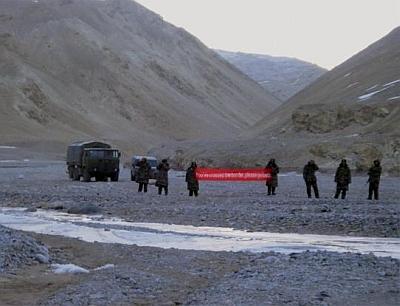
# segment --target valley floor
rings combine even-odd
[[[18,266],[5,269],[0,274],[0,305],[161,305],[400,305],[400,261],[395,259],[348,253],[306,252],[296,254],[228,252],[216,252],[153,248],[114,244],[92,243],[55,236],[25,233],[26,237],[32,237],[49,248],[50,263],[73,263],[91,271],[84,274],[53,274],[48,263],[39,264],[36,260],[22,260]],[[119,183],[103,182],[82,183],[68,180],[63,163],[33,162],[32,161],[0,163],[0,206],[54,209],[65,211],[82,207],[94,207],[105,216],[122,218],[128,221],[166,223],[201,226],[227,227],[252,231],[400,238],[400,194],[398,178],[383,178],[381,186],[381,201],[366,201],[368,187],[364,177],[355,177],[347,200],[333,200],[334,187],[333,177],[319,175],[321,199],[307,199],[302,177],[292,173],[280,175],[278,194],[267,198],[263,183],[202,183],[199,198],[188,198],[183,173],[172,172],[170,176],[170,196],[158,196],[153,185],[147,194],[137,194],[137,185],[129,180],[129,171],[123,170]],[[0,256],[9,259],[22,248],[8,246],[6,255],[0,251]],[[111,268],[96,271],[92,270],[107,264],[114,264]],[[8,235],[18,240],[19,234],[9,230]]]

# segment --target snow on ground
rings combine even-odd
[[[358,97],[359,100],[361,101],[365,101],[369,99],[373,96],[379,93],[384,91],[390,87],[385,87],[385,88],[369,93]]]
[[[383,87],[386,87],[394,85],[398,83],[400,83],[400,79],[397,79],[397,80],[384,84]]]
[[[356,133],[354,134],[347,135],[344,137],[348,138],[351,138],[360,136],[360,134]]]
[[[387,99],[389,101],[400,99],[400,96],[396,96],[392,97]]]
[[[358,99],[360,101],[365,101],[369,99],[375,95],[384,91],[394,86],[398,83],[400,83],[400,79],[384,84],[381,89],[377,90],[367,94],[359,96]],[[372,90],[374,87],[375,89],[377,85],[374,86],[366,90],[367,91]]]
[[[377,85],[372,86],[369,88],[364,91],[367,92],[368,92],[378,87],[379,85],[380,84],[375,84]]]
[[[52,271],[56,274],[73,274],[86,273],[90,273],[90,271],[77,265],[73,264],[69,263],[71,264],[52,264],[51,267]],[[99,271],[111,269],[115,268],[115,264],[107,264],[94,269],[92,270],[95,271]]]
[[[359,82],[355,82],[350,84],[345,88],[350,88],[356,86],[358,83],[359,85]]]
[[[0,146],[0,149],[16,149],[16,147],[14,146]]]
[[[30,161],[29,159],[26,159],[22,160],[0,160],[0,163],[18,163],[23,162],[25,163]]]
[[[73,274],[82,273],[89,273],[89,270],[83,268],[73,264],[52,264],[51,267],[53,272],[57,274],[64,274],[69,273]]]
[[[94,269],[94,271],[99,271],[108,269],[112,269],[116,267],[115,266],[114,264],[108,264],[104,265]]]

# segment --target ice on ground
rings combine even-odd
[[[302,175],[294,171],[290,172],[284,173],[282,173],[277,176],[297,176],[295,177],[299,176],[303,176]]]
[[[354,134],[347,135],[344,137],[348,138],[351,138],[360,136],[360,134],[356,133]]]
[[[100,220],[89,216],[70,215],[59,212],[41,210],[31,213],[18,210],[14,211],[0,209],[0,224],[8,228],[42,234],[57,235],[72,238],[76,238],[88,242],[112,243],[163,248],[166,249],[173,248],[185,250],[248,252],[258,253],[271,251],[288,254],[310,251],[352,252],[366,254],[372,253],[377,256],[400,258],[400,239],[394,238],[352,237],[344,236],[258,232],[250,232],[220,227],[199,227],[188,225],[180,225],[156,223],[138,223],[125,221],[117,218]]]
[[[388,101],[400,99],[400,96],[393,96],[395,97],[391,97],[387,99]]]
[[[89,273],[89,270],[83,268],[73,264],[52,264],[51,267],[53,272],[57,274],[66,274],[71,273],[69,274],[85,273]]]
[[[94,269],[94,271],[98,271],[102,270],[111,269],[115,267],[115,265],[113,264],[108,264],[104,265]]]
[[[16,147],[14,146],[0,146],[0,149],[16,149]]]

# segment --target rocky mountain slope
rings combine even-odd
[[[364,172],[374,158],[382,159],[385,172],[400,175],[400,28],[396,28],[389,34],[323,76],[268,115],[247,132],[242,135],[244,139],[236,141],[191,144],[190,146],[182,144],[177,153],[171,152],[183,163],[191,159],[196,158],[205,163],[243,165],[264,164],[267,159],[273,156],[277,158],[282,166],[299,170],[308,159],[314,159],[324,168],[335,168],[340,158],[347,158],[353,168]]]
[[[250,54],[239,52],[232,52],[216,50],[220,55],[243,72],[256,81],[268,91],[272,93],[281,100],[285,101],[312,83],[327,71],[327,70],[313,64],[293,58],[281,57],[275,57],[267,55],[255,54]]]
[[[110,141],[129,152],[142,152],[161,141],[226,137],[234,136],[255,123],[271,111],[279,103],[276,98],[266,92],[255,82],[241,73],[187,32],[163,21],[159,16],[131,0],[42,0],[38,1],[2,0],[0,6],[0,144],[35,146],[39,149],[64,151],[66,144],[72,140],[94,138]]]

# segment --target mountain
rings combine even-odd
[[[267,55],[240,53],[242,52],[232,52],[216,50],[217,53],[244,73],[256,81],[267,90],[284,102],[323,75],[327,70],[313,64],[293,58],[281,57],[275,57]]]
[[[261,119],[279,104],[278,100],[207,47],[189,33],[166,22],[156,14],[131,0],[44,0],[36,1],[14,0],[1,0],[0,5],[0,144],[12,144],[63,152],[67,143],[75,140],[96,138],[112,142],[128,152],[142,153],[163,141],[173,141],[189,139],[208,139],[233,137]]]
[[[277,158],[280,164],[287,169],[299,169],[310,159],[315,159],[322,169],[334,169],[341,158],[347,158],[352,168],[364,172],[375,158],[382,159],[384,170],[391,174],[400,175],[400,27],[327,73],[315,82],[294,96],[271,113],[242,135],[241,140],[221,142],[182,144],[178,151],[177,160],[183,163],[192,159],[197,159],[204,164],[241,166],[262,165],[271,157]]]
[[[303,130],[313,133],[322,133],[346,130],[351,127],[361,132],[370,133],[377,131],[384,133],[398,133],[398,126],[391,126],[391,118],[397,116],[397,107],[399,103],[400,87],[400,26],[380,40],[371,45],[345,62],[326,74],[278,108],[255,126],[249,134],[253,136],[262,135],[273,129]],[[336,120],[326,118],[327,124],[323,122],[317,123],[314,129],[312,122],[313,116],[308,111],[315,112],[320,109],[324,114],[329,111],[338,112]],[[382,108],[387,108],[392,116],[376,116],[367,120],[373,120],[373,122],[360,122],[355,116],[365,113],[372,116]],[[302,116],[307,117],[304,128],[302,124]],[[347,115],[351,118],[341,118]]]

